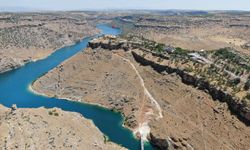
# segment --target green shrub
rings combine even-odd
[[[186,67],[184,70],[184,71],[189,72],[193,72],[193,69],[190,67]]]
[[[49,111],[49,115],[53,115],[53,112]]]
[[[250,80],[249,78],[245,84],[244,88],[245,90],[249,90],[250,88]]]
[[[57,110],[51,110],[53,111],[49,111],[49,115],[59,116],[59,114],[55,111]]]
[[[250,93],[247,93],[246,98],[245,96],[246,99],[250,100]]]
[[[109,142],[109,140],[108,136],[104,135],[103,134],[104,140],[105,145],[107,142]]]
[[[238,85],[240,82],[240,78],[235,78],[233,79],[228,81],[229,83],[229,85],[234,86]]]

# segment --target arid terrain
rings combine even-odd
[[[122,60],[118,55],[113,55],[112,52],[107,51],[103,50],[97,50],[96,54],[92,49],[86,49],[85,51],[80,53],[51,71],[33,84],[33,90],[39,93],[44,93],[46,96],[64,98],[77,101],[87,102],[100,105],[115,110],[124,112],[126,119],[126,123],[129,127],[134,128],[138,126],[138,119],[141,114],[139,112],[140,106],[138,104],[142,103],[143,90],[140,86],[140,81],[138,77],[135,73],[133,69],[127,62]]]
[[[102,149],[106,150],[121,149],[125,149],[113,143],[109,142],[107,138],[96,128],[92,121],[86,119],[78,113],[68,112],[63,111],[57,108],[49,109],[42,108],[30,109],[17,108],[14,106],[11,108],[7,108],[1,105],[0,106],[0,145],[1,149],[67,149],[90,149],[97,150]]]
[[[160,149],[199,149],[248,150],[250,146],[250,20],[250,12],[239,12],[167,11],[127,11],[81,12],[18,13],[0,13],[0,73],[19,67],[27,62],[44,58],[63,46],[69,45],[83,38],[100,32],[94,27],[98,23],[109,23],[113,28],[120,27],[124,33],[118,37],[109,35],[96,38],[89,42],[88,47],[62,63],[42,76],[30,85],[30,90],[36,94],[98,105],[121,113],[124,117],[123,125],[133,131],[134,135],[144,141],[148,140],[151,144]],[[40,108],[36,109],[6,108],[0,105],[0,137],[0,146],[9,149],[79,149],[83,147],[90,149],[121,149],[121,147],[107,141],[106,137],[95,127],[93,123],[76,113],[66,112],[57,108],[51,109]]]
[[[240,13],[232,12],[172,12],[165,11],[161,12],[153,12],[150,14],[139,14],[135,15],[131,14],[126,14],[128,15],[122,17],[118,17],[114,22],[117,26],[124,28],[124,35],[133,35],[142,36],[148,39],[176,47],[180,47],[184,49],[191,50],[212,50],[227,47],[232,47],[240,51],[250,55],[250,47],[249,43],[250,35],[250,12],[238,12]]]
[[[20,66],[30,61],[34,61],[46,57],[52,53],[56,50],[60,48],[74,43],[88,36],[96,34],[99,32],[95,27],[92,21],[87,20],[88,14],[81,12],[55,12],[53,13],[1,13],[0,16],[0,72],[4,72]]]
[[[171,148],[178,149],[240,149],[247,150],[249,146],[250,134],[250,128],[235,115],[230,102],[226,101],[228,99],[216,100],[208,91],[186,84],[177,72],[170,73],[166,71],[159,72],[155,66],[147,62],[147,60],[156,63],[165,61],[157,61],[160,57],[156,55],[148,57],[154,53],[145,53],[145,49],[136,48],[126,40],[110,36],[92,40],[88,48],[60,65],[36,81],[32,86],[33,90],[40,94],[54,97],[66,98],[71,100],[96,104],[121,112],[125,118],[124,125],[134,131],[136,136],[149,139],[151,143],[161,149]],[[248,105],[245,106],[241,117],[249,117]],[[140,54],[145,60],[137,59]],[[236,111],[241,111],[240,106]]]

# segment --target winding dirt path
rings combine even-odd
[[[129,63],[132,68],[136,73],[140,80],[141,84],[141,86],[142,86],[144,90],[144,94],[154,103],[158,111],[158,115],[157,119],[161,118],[163,117],[162,112],[162,110],[156,99],[153,97],[146,87],[144,83],[144,81],[142,77],[141,76],[133,63],[128,59],[121,56],[117,54],[114,54],[117,56],[121,58],[125,61]]]
[[[138,76],[142,87],[144,91],[144,95],[149,98],[152,103],[154,103],[158,111],[158,117],[155,119],[158,119],[163,118],[162,111],[161,107],[160,106],[156,100],[151,94],[146,87],[144,83],[144,81],[140,74],[133,63],[130,60],[123,57],[117,54],[114,55],[119,57],[128,63],[129,63],[132,68],[135,72],[137,76]],[[145,121],[141,123],[140,124],[138,128],[135,132],[139,132],[141,137],[141,150],[145,150],[144,149],[143,145],[144,141],[147,141],[147,138],[150,133],[150,126],[149,128],[148,123],[149,122]],[[143,104],[145,104],[145,97],[143,97],[143,102],[144,100]]]

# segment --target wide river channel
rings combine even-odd
[[[125,147],[132,150],[140,150],[140,142],[135,139],[131,131],[123,127],[122,126],[123,117],[118,113],[116,113],[98,106],[64,100],[65,99],[50,98],[34,94],[30,92],[28,88],[35,80],[49,71],[58,65],[62,62],[71,57],[80,51],[84,50],[92,37],[88,37],[80,41],[73,45],[62,48],[56,51],[45,59],[34,62],[31,62],[20,68],[1,74],[0,75],[0,103],[5,106],[10,108],[14,104],[16,104],[18,108],[36,108],[40,107],[51,108],[56,107],[66,111],[69,111],[81,113],[84,117],[93,120],[94,124],[112,141]],[[119,35],[121,32],[121,30],[112,28],[104,24],[100,24],[96,27],[101,30],[103,34],[108,34]],[[153,149],[150,144],[146,144],[144,149],[147,150]]]

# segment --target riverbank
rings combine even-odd
[[[64,98],[75,101],[94,104],[98,104],[98,105],[112,110],[121,112],[125,117],[126,115],[124,125],[128,127],[134,131],[140,123],[136,120],[144,119],[143,114],[145,114],[140,112],[146,110],[140,110],[139,104],[141,103],[146,105],[148,104],[138,97],[143,96],[144,90],[141,86],[139,89],[137,85],[141,85],[140,81],[137,75],[128,63],[119,57],[115,56],[113,57],[112,53],[105,51],[100,50],[98,54],[90,49],[86,49],[84,52],[80,53],[68,60],[64,62],[59,66],[47,73],[48,77],[42,76],[43,80],[47,80],[41,82],[38,80],[33,83],[32,88],[36,93],[41,93],[44,95],[51,97],[55,96],[60,98]],[[68,78],[68,75],[72,76],[72,79],[76,81],[79,76],[85,77],[84,81],[83,79],[78,80],[79,83],[68,81],[71,83],[60,83],[66,78]],[[72,62],[75,64],[81,64],[81,70],[74,70]],[[63,70],[67,69],[69,67],[71,73],[64,76]],[[127,77],[128,76],[131,83],[126,83],[126,80],[118,79],[119,78]],[[86,89],[86,92],[80,90],[68,88],[69,86],[76,87],[80,89]],[[52,87],[45,91],[42,89],[47,89],[48,85]],[[107,90],[103,90],[102,86],[106,86]],[[84,59],[86,63],[79,63]],[[50,78],[56,80],[49,81]],[[63,87],[66,91],[62,91]],[[89,69],[90,63],[92,65]],[[107,86],[111,84],[114,86]],[[118,64],[114,67],[114,64]],[[116,82],[114,84],[114,78]],[[65,84],[68,87],[64,87]],[[53,87],[59,87],[55,89]],[[116,90],[116,93],[112,92]],[[76,60],[78,63],[75,63]],[[53,72],[57,72],[56,74]],[[135,94],[133,97],[133,93]],[[72,75],[75,74],[76,76]]]
[[[38,92],[38,91],[33,89],[33,84],[32,84],[28,86],[28,91],[36,95],[41,96],[52,98],[56,98],[62,100],[73,101],[85,104],[99,107],[103,109],[110,110],[110,107],[109,107],[105,105],[101,105],[100,103],[96,102],[84,102],[84,100],[80,98],[66,97],[59,96],[59,97],[55,95],[54,96],[46,94],[47,93]],[[116,112],[122,115],[123,119],[121,123],[122,125],[122,127],[130,129],[133,133],[133,135],[135,139],[138,138],[137,135],[139,132],[142,135],[144,135],[143,140],[143,141],[147,143],[148,141],[148,139],[146,138],[149,134],[150,132],[150,128],[148,127],[148,123],[144,122],[146,123],[142,124],[141,129],[143,129],[144,130],[140,130],[140,128],[138,128],[134,129],[124,125],[125,120],[124,118],[126,117],[123,112],[122,114],[121,112],[114,109],[111,110],[115,112]],[[36,82],[35,80],[34,82]]]
[[[122,99],[127,102],[132,99],[136,98],[137,96],[132,97],[128,93],[126,88],[126,97],[124,93],[118,93],[114,95],[112,91],[115,90],[121,92],[122,88],[117,86],[113,87],[114,89],[100,93],[99,89],[94,89],[95,91],[94,95],[85,97],[77,94],[63,94],[59,91],[55,91],[51,90],[51,92],[40,90],[41,86],[37,83],[41,82],[37,80],[33,82],[33,84],[29,86],[29,90],[33,93],[44,96],[49,97],[54,97],[59,99],[63,99],[71,101],[75,101],[89,104],[99,106],[104,108],[122,113],[122,115],[124,118],[122,125],[127,128],[133,131],[135,137],[141,137],[145,143],[147,140],[148,135],[149,137],[150,129],[148,125],[148,120],[152,117],[161,118],[162,116],[160,108],[156,100],[154,100],[152,96],[144,86],[144,82],[137,71],[135,67],[129,60],[124,58],[119,55],[113,55],[116,57],[109,62],[114,61],[111,65],[105,64],[108,66],[115,66],[112,64],[122,63],[121,65],[114,67],[119,71],[117,72],[126,70],[126,72],[122,72],[130,76],[136,76],[136,80],[134,80],[135,85],[132,86],[136,87],[136,84],[142,85],[138,93],[143,95],[145,92],[146,98],[141,100],[137,98],[134,102],[131,101],[129,105],[132,105],[124,109],[128,110],[121,110],[121,107],[116,107],[115,103],[112,107],[108,101],[108,99],[111,95],[113,103],[117,99]],[[95,58],[101,59],[100,63],[102,64],[103,62],[108,60],[112,53],[106,53],[106,51],[102,51],[102,53],[95,57],[89,56],[93,54],[93,50],[87,48],[84,52],[84,58],[87,67],[93,61],[87,61]],[[104,70],[100,70],[99,66],[92,66],[92,70],[99,70],[97,74],[105,76],[110,75],[114,75],[112,71],[109,71],[108,67],[103,67]],[[76,60],[82,59],[79,55],[74,56],[70,59],[66,61],[54,70],[60,69],[60,70],[66,66],[62,67],[65,64],[73,62],[71,59]],[[140,108],[137,110],[132,107],[138,105],[151,105],[152,110],[144,110],[145,108],[138,106]],[[83,70],[85,74],[73,72],[72,73],[88,77],[92,76],[84,68]],[[91,89],[91,87],[83,87],[87,89]],[[48,72],[49,75],[51,73],[55,70],[50,71],[52,72]],[[51,83],[46,83],[46,84],[51,86]],[[138,121],[136,125],[134,120]],[[101,98],[102,94],[106,95]],[[154,115],[153,108],[156,112]],[[129,84],[123,83],[118,84],[124,84],[128,85]],[[123,67],[125,69],[118,69]],[[109,68],[113,70],[115,68]],[[48,78],[54,78],[53,76]],[[124,102],[120,102],[121,105]],[[145,115],[144,111],[147,111]],[[134,88],[131,92],[135,90]],[[95,84],[97,84],[98,80]],[[136,116],[132,115],[136,114]],[[115,78],[119,76],[114,77]]]

